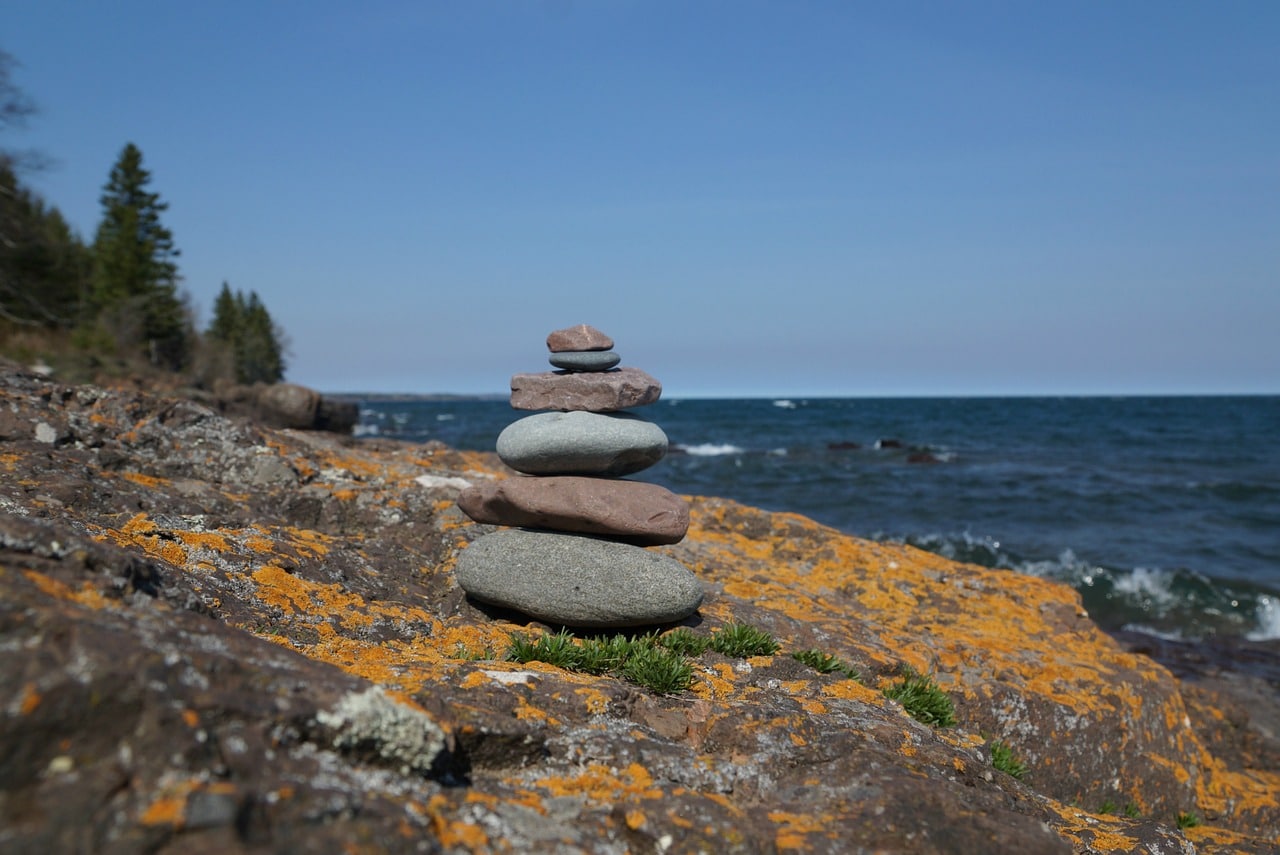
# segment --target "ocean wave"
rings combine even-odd
[[[794,409],[798,406],[795,402],[788,399],[779,399],[772,402],[775,407],[786,409]]]
[[[1262,595],[1258,599],[1255,615],[1258,628],[1246,634],[1247,639],[1253,641],[1263,641],[1280,639],[1280,601],[1268,595]]]
[[[690,455],[697,456],[715,456],[739,454],[746,453],[744,448],[730,444],[703,443],[694,445],[677,445],[676,449]]]
[[[1080,593],[1087,611],[1101,626],[1137,631],[1167,639],[1190,640],[1221,634],[1246,637],[1253,642],[1280,638],[1280,598],[1251,587],[1213,579],[1187,568],[1132,567],[1127,569],[1107,567],[1087,561],[1068,548],[1061,551],[1055,558],[1031,559],[1021,557],[994,538],[977,536],[967,532],[948,535],[938,533],[904,538],[904,542],[957,561],[1008,570],[1068,584]]]

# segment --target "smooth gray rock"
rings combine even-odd
[[[628,627],[676,622],[694,613],[703,600],[703,586],[690,570],[668,555],[628,544],[577,535],[511,529],[488,534],[469,545],[459,556],[455,570],[460,587],[477,601],[512,609],[548,623],[578,627]]]
[[[620,355],[613,351],[567,351],[569,352],[552,353],[549,357],[550,364],[557,368],[578,372],[595,372],[606,371],[616,366],[620,361]]]
[[[540,413],[517,420],[502,431],[497,440],[496,451],[505,464],[518,471],[534,475],[597,475],[620,476],[638,472],[660,461],[667,451],[669,439],[656,424],[629,413],[596,413],[572,411]]]

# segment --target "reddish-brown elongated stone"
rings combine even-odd
[[[615,537],[637,545],[672,544],[684,539],[689,523],[688,504],[683,498],[659,485],[645,482],[577,476],[518,477],[466,488],[458,496],[457,505],[470,517],[478,522],[501,525],[530,527]]]
[[[511,407],[521,410],[545,410],[611,412],[654,403],[661,397],[662,383],[638,368],[624,367],[606,372],[548,372],[515,374],[511,379]]]
[[[572,327],[554,331],[548,335],[546,344],[550,352],[583,351],[603,351],[610,350],[614,344],[612,338],[594,327],[584,324],[580,324]]]

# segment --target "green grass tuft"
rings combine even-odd
[[[1130,801],[1123,807],[1123,815],[1128,818],[1135,819],[1141,817],[1141,810],[1139,806],[1136,802]]]
[[[634,647],[622,667],[622,676],[626,679],[660,694],[671,694],[688,689],[692,682],[692,667],[686,658],[680,654],[653,644],[647,644]]]
[[[997,738],[990,743],[992,763],[994,768],[1018,780],[1022,780],[1027,771],[1027,767],[1016,756],[1010,747]]]
[[[685,627],[680,627],[658,638],[658,644],[675,653],[686,656],[697,656],[709,649],[712,640],[706,636],[697,635]]]
[[[847,678],[861,682],[861,676],[857,670],[835,656],[816,649],[809,649],[792,652],[790,656],[822,674],[838,672]]]
[[[1106,799],[1100,806],[1097,812],[1103,814],[1115,814],[1118,809],[1118,805],[1110,799]]]
[[[1179,829],[1184,829],[1198,827],[1201,823],[1200,818],[1193,812],[1178,812],[1176,819],[1176,824]]]
[[[778,651],[779,645],[772,635],[749,625],[734,623],[729,623],[710,637],[710,648],[726,656],[740,658],[763,655],[772,655]]]
[[[563,631],[553,635],[545,634],[533,640],[519,634],[511,637],[506,659],[521,663],[539,661],[572,671],[596,675],[613,674],[660,693],[669,694],[687,689],[692,683],[692,667],[682,654],[659,646],[657,636],[648,635],[629,638],[623,635],[598,637],[578,640],[570,633]]]
[[[901,681],[883,691],[884,695],[901,703],[912,717],[925,724],[936,727],[949,727],[956,723],[954,705],[949,696],[938,687],[931,678],[920,674],[909,668],[904,667],[904,676]]]

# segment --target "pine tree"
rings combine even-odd
[[[282,335],[256,292],[251,292],[247,299],[241,291],[233,292],[225,281],[215,302],[213,319],[205,334],[210,338],[222,343],[229,349],[237,381],[246,385],[258,382],[273,383],[283,379],[285,364],[283,356]]]
[[[89,252],[56,208],[47,207],[39,197],[21,184],[10,165],[0,162],[0,318],[26,327],[69,328],[79,321],[88,285]]]
[[[179,254],[169,230],[160,222],[160,215],[169,206],[147,188],[151,175],[142,166],[142,152],[132,143],[127,143],[114,167],[100,199],[104,212],[94,242],[93,304],[121,345],[141,346],[152,363],[177,371],[185,363],[189,341],[187,312],[177,294],[178,269],[174,260]]]

